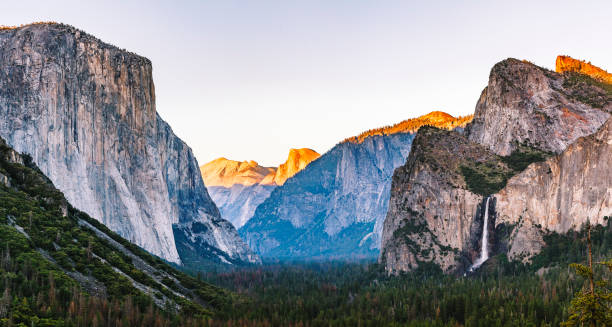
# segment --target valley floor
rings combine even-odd
[[[387,276],[380,265],[372,262],[352,263],[333,262],[280,264],[209,273],[199,276],[211,283],[245,296],[245,301],[225,308],[209,325],[216,326],[557,326],[568,317],[568,310],[572,299],[585,283],[567,264],[574,262],[584,263],[586,258],[585,231],[564,235],[552,234],[547,237],[548,245],[541,254],[535,257],[531,266],[508,262],[504,255],[493,257],[483,265],[475,275],[465,277],[444,275],[435,267],[425,267],[415,272],[398,276]],[[612,257],[612,233],[609,220],[607,227],[595,227],[592,232],[594,261]],[[611,274],[599,266],[595,275],[609,281]]]

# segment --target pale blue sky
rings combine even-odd
[[[374,127],[391,124],[435,110],[461,115],[472,113],[493,64],[508,57],[526,59],[544,67],[553,68],[556,54],[565,54],[591,61],[608,71],[612,70],[612,1],[331,1],[229,1],[20,1],[3,2],[0,7],[0,24],[9,25],[51,20],[71,24],[110,43],[148,57],[153,63],[158,112],[193,149],[201,164],[220,156],[238,160],[254,160],[266,165],[277,165],[284,160],[290,147],[310,147],[322,153],[344,138]]]

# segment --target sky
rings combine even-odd
[[[482,89],[486,86],[490,69],[497,62],[509,57],[527,60],[552,70],[558,53],[590,61],[608,71],[612,71],[612,1],[348,1],[320,0],[236,1],[230,0],[208,1],[47,1],[20,0],[1,3],[0,25],[17,25],[38,21],[56,21],[72,25],[114,45],[152,59],[158,112],[193,150],[200,165],[219,157],[237,160],[254,160],[263,165],[276,166],[285,161],[290,148],[307,147],[323,153],[343,139],[369,129],[392,124],[439,109],[455,116],[471,114]]]

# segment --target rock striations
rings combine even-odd
[[[245,161],[241,162],[220,158],[212,161],[200,167],[204,182],[212,198],[219,208],[223,217],[228,220],[237,228],[243,226],[252,216],[257,206],[265,200],[276,186],[284,184],[286,180],[294,175],[320,156],[317,152],[310,149],[291,149],[287,161],[278,167],[262,167],[254,161]]]
[[[511,259],[527,260],[544,245],[542,235],[549,231],[563,232],[578,227],[587,220],[599,223],[612,213],[610,206],[611,183],[609,169],[611,159],[609,134],[612,99],[608,89],[589,77],[555,73],[523,61],[509,59],[496,64],[492,69],[489,81],[477,104],[474,119],[466,128],[465,135],[429,128],[419,130],[407,163],[394,172],[389,210],[385,219],[380,259],[389,273],[411,270],[426,262],[436,263],[445,271],[463,271],[473,263],[480,251],[479,239],[482,235],[485,196],[491,196],[489,207],[489,248],[506,252]]]
[[[404,163],[409,153],[415,130],[424,125],[437,124],[450,129],[465,126],[471,117],[457,119],[444,113],[434,112],[428,115],[402,122],[396,125],[369,131],[359,136],[347,139],[334,147],[289,180],[283,185],[276,188],[265,201],[258,206],[253,216],[239,231],[252,248],[264,257],[285,259],[340,258],[374,257],[378,254],[383,220],[387,211],[393,170]]]
[[[258,261],[229,223],[221,219],[217,208],[210,198],[200,176],[197,162],[188,146],[178,138],[156,112],[151,62],[147,59],[111,46],[70,26],[58,24],[36,24],[13,29],[0,30],[0,123],[0,135],[18,151],[30,154],[41,169],[77,208],[86,212],[126,238],[166,260],[179,263],[184,256],[192,258],[213,253],[225,260]],[[182,240],[177,245],[176,236]]]

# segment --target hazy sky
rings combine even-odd
[[[557,54],[565,54],[591,61],[608,71],[612,70],[612,1],[383,1],[284,0],[274,1],[32,1],[2,1],[0,8],[0,24],[11,25],[50,20],[71,24],[117,46],[152,59],[157,99],[157,109],[178,135],[191,146],[201,164],[220,156],[238,160],[255,160],[264,165],[277,165],[284,161],[290,147],[310,147],[322,154],[344,138],[368,129],[391,124],[435,110],[442,110],[454,115],[465,115],[473,112],[476,101],[487,80],[491,65],[508,57],[525,59],[552,69]]]

